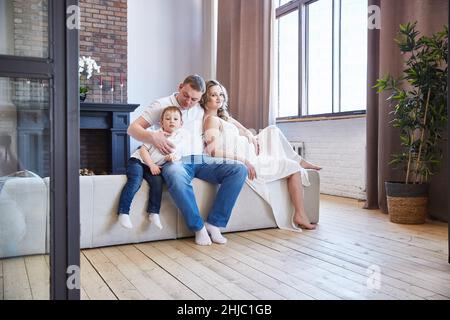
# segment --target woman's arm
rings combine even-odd
[[[249,130],[245,127],[238,121],[235,119],[230,117],[228,120],[228,121],[237,127],[241,136],[244,136],[248,138],[250,137],[254,137],[254,136],[250,130]]]
[[[159,175],[161,172],[161,168],[157,165],[154,162],[151,158],[147,148],[145,145],[142,145],[140,149],[139,148],[139,153],[141,158],[148,167],[149,167],[152,174],[153,175]]]
[[[252,180],[256,177],[256,173],[255,169],[251,163],[245,158],[241,156],[231,152],[222,149],[219,145],[221,139],[220,120],[210,116],[205,119],[203,131],[206,144],[205,151],[209,156],[220,158],[225,158],[239,161],[243,162],[247,166],[249,173],[249,179]]]
[[[253,133],[242,125],[241,123],[234,119],[230,117],[228,121],[237,127],[241,136],[245,136],[248,139],[249,143],[254,145],[255,149],[256,155],[259,155],[260,151],[260,146],[258,142],[257,137],[253,135]]]

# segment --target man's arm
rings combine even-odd
[[[172,153],[174,147],[172,143],[166,139],[167,135],[163,132],[154,132],[147,130],[151,125],[141,116],[132,123],[129,127],[127,131],[128,134],[135,139],[144,143],[150,144],[154,145],[157,149],[159,149],[162,154],[166,155]]]
[[[145,130],[150,127],[150,124],[141,116],[132,123],[129,126],[127,131],[128,135],[129,135],[135,139],[144,143],[151,144],[153,144],[152,133],[152,132]]]

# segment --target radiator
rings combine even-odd
[[[305,155],[305,149],[304,142],[298,141],[290,141],[291,146],[292,146],[294,151],[302,157],[306,156]]]

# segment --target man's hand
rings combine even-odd
[[[176,147],[166,138],[171,135],[169,133],[157,131],[158,132],[153,132],[151,135],[151,144],[155,146],[163,155],[167,155],[172,153],[175,150],[172,148]]]

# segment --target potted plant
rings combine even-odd
[[[87,57],[83,56],[79,58],[79,72],[80,90],[79,95],[80,93],[80,101],[84,101],[90,89],[86,84],[87,80],[91,78],[94,73],[94,72],[99,74],[100,72],[100,68],[101,68],[96,62],[96,61],[89,56],[90,57]]]
[[[396,40],[401,52],[405,57],[405,67],[402,78],[396,79],[389,74],[378,80],[375,86],[379,93],[387,90],[390,94],[388,100],[393,108],[391,112],[394,118],[392,122],[393,126],[399,129],[402,152],[394,155],[390,164],[405,169],[405,179],[401,182],[385,182],[390,220],[396,223],[415,224],[424,223],[426,219],[428,198],[428,183],[431,177],[436,173],[442,159],[441,143],[447,122],[447,75],[448,29],[446,25],[443,31],[435,33],[430,37],[423,36],[419,37],[419,33],[416,29],[417,22],[400,25],[400,32]]]

